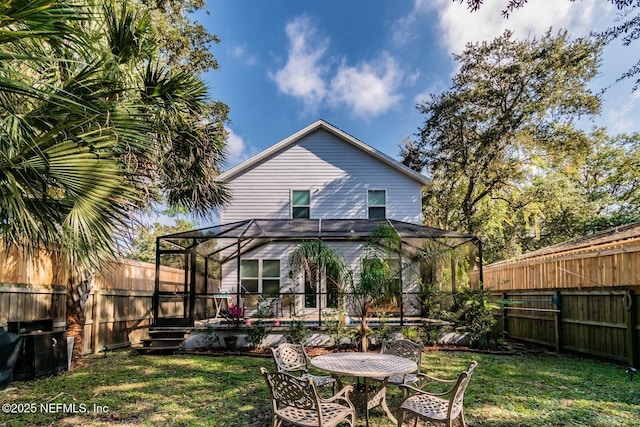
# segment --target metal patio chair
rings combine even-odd
[[[408,393],[400,405],[397,414],[397,426],[401,427],[404,419],[415,418],[417,424],[417,419],[422,419],[434,425],[451,427],[455,419],[459,418],[461,427],[466,427],[463,406],[464,394],[471,377],[473,371],[477,365],[477,361],[472,361],[467,370],[460,373],[457,379],[453,380],[440,379],[424,374],[418,374],[422,387],[434,382],[453,385],[451,389],[442,393],[434,393],[409,385],[401,385]]]
[[[420,370],[422,350],[422,344],[405,339],[398,339],[388,341],[384,339],[380,353],[383,354],[388,354],[402,357],[416,362],[418,368],[416,372],[402,375],[395,375],[389,378],[387,382],[387,385],[415,384],[418,380],[418,374]],[[376,377],[375,380],[382,381],[385,379]]]
[[[355,409],[348,396],[353,389],[350,385],[343,388],[336,394],[330,398],[323,398],[319,396],[316,385],[310,378],[303,379],[281,371],[270,373],[262,366],[261,372],[264,376],[270,391],[272,406],[272,427],[279,427],[285,422],[298,426],[310,427],[315,426],[324,427],[336,426],[342,422],[347,422],[351,427],[355,426]]]
[[[282,343],[275,347],[271,348],[272,355],[278,371],[293,373],[299,373],[301,379],[305,379],[309,378],[313,380],[314,384],[318,387],[332,387],[332,393],[335,393],[335,379],[331,376],[314,375],[309,372],[308,364],[309,358],[304,348],[303,344],[286,343]]]

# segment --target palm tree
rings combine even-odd
[[[95,253],[112,252],[113,223],[124,222],[129,208],[140,196],[140,190],[128,180],[119,160],[119,154],[125,145],[142,145],[147,138],[145,125],[132,120],[131,111],[114,101],[123,86],[105,72],[105,63],[91,49],[90,36],[79,29],[78,22],[90,16],[85,8],[50,0],[3,2],[0,8],[3,18],[0,33],[0,140],[2,155],[0,159],[0,222],[5,243],[28,247],[60,245],[70,264],[84,263],[91,264]]]
[[[149,18],[125,4],[96,6],[74,1],[45,0],[0,2],[0,105],[0,234],[3,244],[21,247],[28,253],[43,247],[60,254],[69,276],[68,323],[79,334],[74,352],[81,351],[84,326],[84,301],[91,281],[91,271],[118,256],[117,240],[131,221],[132,211],[163,195],[173,207],[185,207],[206,215],[227,200],[226,190],[214,180],[225,154],[225,133],[221,123],[227,118],[224,104],[206,102],[206,89],[202,81],[162,66],[148,31]]]
[[[395,268],[391,260],[400,253],[400,237],[394,228],[383,224],[375,230],[361,258],[359,268],[355,271],[349,271],[345,276],[344,284],[348,310],[360,320],[359,334],[361,350],[366,352],[368,348],[368,338],[369,332],[368,323],[372,315],[372,308],[394,301],[400,290],[398,285],[401,272]]]
[[[345,269],[344,262],[342,258],[335,249],[321,240],[303,240],[296,245],[290,253],[288,257],[288,262],[292,272],[296,275],[304,273],[311,287],[318,292],[320,289],[322,278],[324,277],[336,279],[340,279]]]
[[[41,248],[59,253],[69,281],[68,320],[71,336],[79,332],[76,346],[81,352],[84,315],[82,304],[88,294],[89,272],[105,261],[117,257],[113,237],[128,220],[130,211],[143,197],[142,186],[130,178],[121,161],[121,155],[127,147],[143,148],[149,141],[149,127],[135,117],[139,112],[135,105],[119,102],[125,87],[114,71],[114,63],[108,60],[87,29],[89,21],[99,15],[78,3],[49,0],[19,1],[1,3],[0,13],[3,17],[0,32],[0,139],[2,155],[0,159],[0,231],[4,244],[22,247],[28,254]]]

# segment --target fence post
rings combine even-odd
[[[555,293],[555,298],[553,302],[556,307],[558,311],[554,313],[555,341],[555,349],[557,353],[561,352],[562,348],[562,304],[561,295],[560,291],[556,290]]]
[[[92,342],[91,349],[90,353],[97,354],[100,350],[100,341],[99,337],[100,327],[100,322],[101,302],[102,297],[100,288],[96,287],[93,289],[92,326]]]
[[[624,306],[626,313],[626,335],[627,353],[629,366],[634,367],[637,359],[636,348],[637,343],[635,330],[636,318],[636,311],[633,306],[635,295],[634,290],[628,290],[624,295]]]
[[[507,315],[508,317],[507,308],[507,304],[506,302],[508,298],[508,293],[503,291],[502,296],[502,301],[503,299],[502,308],[502,313],[501,317],[502,323],[502,329],[504,336],[508,335],[507,324]]]

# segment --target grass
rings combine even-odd
[[[34,413],[8,414],[0,412],[0,426],[224,426],[270,426],[270,411],[268,391],[259,371],[260,365],[272,369],[273,363],[269,358],[179,355],[171,356],[135,356],[123,351],[109,354],[106,358],[95,358],[85,367],[53,377],[27,382],[12,382],[5,391],[0,391],[0,404],[12,404],[22,412],[35,409]],[[423,352],[422,372],[442,377],[453,377],[473,360],[479,361],[466,394],[465,403],[468,425],[473,426],[640,426],[640,377],[630,382],[623,367],[609,363],[551,354],[502,356],[463,352],[435,352]],[[379,409],[373,409],[372,426],[392,426]],[[398,404],[401,395],[396,387],[389,387],[390,407]]]

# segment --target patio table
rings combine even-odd
[[[333,353],[317,356],[311,359],[310,364],[318,369],[329,373],[335,378],[341,388],[342,386],[339,376],[349,376],[358,378],[358,383],[354,388],[351,399],[355,405],[365,411],[366,426],[369,426],[369,410],[379,405],[383,408],[388,418],[396,425],[396,419],[388,407],[386,400],[386,385],[388,378],[394,375],[408,374],[417,370],[417,364],[413,361],[399,356],[376,353],[352,352],[345,353]],[[375,377],[385,378],[382,382],[374,381],[374,386],[369,381]]]

